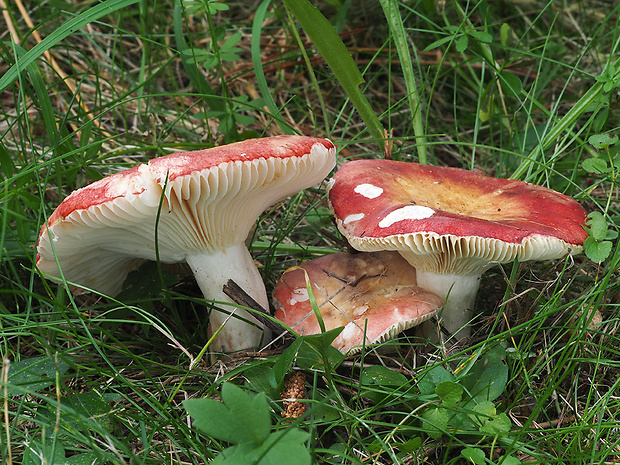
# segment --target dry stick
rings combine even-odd
[[[69,89],[71,93],[75,96],[80,106],[85,113],[90,114],[91,112],[88,106],[78,94],[74,79],[69,77],[61,68],[48,49],[43,52],[44,57],[46,58],[52,67]],[[31,19],[21,0],[14,0],[26,25],[31,29],[31,33],[37,43],[42,42],[42,38]],[[13,25],[4,0],[0,0],[0,6],[3,10],[3,15],[8,28],[13,36],[13,41],[18,44],[20,43],[19,38]],[[101,128],[99,120],[93,119],[93,124],[99,128]],[[73,131],[78,132],[78,126],[70,122]],[[111,137],[109,133],[104,132],[105,137]]]
[[[282,328],[274,323],[269,319],[264,316],[268,314],[266,309],[265,309],[242,289],[234,280],[229,279],[223,287],[223,292],[232,299],[234,303],[238,304],[257,311],[253,316],[270,329],[278,334],[282,332]]]

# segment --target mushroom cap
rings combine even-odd
[[[104,178],[72,193],[58,206],[41,230],[38,242],[37,265],[41,271],[55,277],[60,277],[60,268],[65,279],[111,295],[118,294],[128,273],[138,268],[144,261],[159,258],[164,263],[176,263],[195,253],[210,253],[244,241],[257,218],[267,207],[293,193],[322,181],[335,166],[335,147],[330,140],[300,136],[277,136],[250,140],[204,150],[170,154]]]
[[[417,325],[429,318],[444,304],[442,298],[416,287],[415,271],[396,251],[356,254],[338,253],[321,257],[287,270],[274,288],[273,298],[276,309],[275,316],[301,335],[321,333],[321,328],[311,305],[306,285],[306,273],[327,331],[344,325],[344,329],[332,344],[343,353],[363,344],[364,330],[367,345],[382,342],[409,328]]]
[[[521,261],[558,258],[580,252],[587,234],[583,229],[586,213],[582,206],[570,197],[547,188],[516,180],[495,178],[462,169],[430,166],[389,160],[360,160],[348,162],[336,172],[331,182],[328,198],[339,228],[354,248],[362,251],[397,250],[418,270],[465,275],[481,274],[495,264],[509,262],[517,259]]]

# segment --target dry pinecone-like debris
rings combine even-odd
[[[300,371],[295,371],[288,374],[285,380],[284,387],[281,393],[281,397],[284,409],[281,413],[282,417],[287,418],[297,418],[304,414],[305,410],[305,404],[300,402],[299,399],[306,399],[306,394],[305,385],[306,377],[304,373]]]

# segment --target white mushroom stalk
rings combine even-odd
[[[416,270],[417,283],[419,287],[444,298],[445,303],[438,315],[445,330],[459,339],[470,336],[471,332],[470,322],[482,274],[470,276],[464,276],[453,274],[444,274],[428,271]]]
[[[42,272],[57,278],[62,275],[67,280],[110,295],[118,294],[128,273],[138,268],[144,261],[158,259],[163,263],[188,262],[206,299],[230,303],[222,288],[230,278],[267,310],[268,302],[261,277],[244,242],[259,215],[277,201],[323,180],[335,166],[335,147],[329,140],[297,136],[278,136],[273,138],[254,139],[201,151],[172,154],[103,179],[73,193],[62,202],[43,227],[39,238],[37,264]],[[212,313],[210,327],[213,332],[225,321],[228,321],[213,343],[212,350],[229,352],[259,347],[269,341],[269,334],[248,311],[231,305]]]
[[[231,278],[264,309],[269,309],[269,302],[261,276],[250,253],[243,243],[237,243],[225,249],[207,253],[188,255],[186,259],[205,298],[218,302],[227,302],[232,305],[219,305],[221,311],[212,311],[209,322],[211,334],[224,324],[226,328],[219,333],[213,344],[221,350],[230,351],[238,348],[261,347],[263,343],[269,341],[271,336],[269,330],[246,310],[237,307],[235,303],[223,291],[224,286]]]

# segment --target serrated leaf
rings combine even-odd
[[[592,237],[588,237],[584,242],[584,252],[588,258],[592,261],[596,263],[601,263],[608,258],[611,252],[613,244],[609,241],[597,241]]]
[[[397,445],[399,451],[405,453],[411,453],[421,448],[422,444],[422,438],[417,436],[403,443]]]
[[[588,214],[585,222],[589,236],[593,238],[598,241],[604,240],[607,235],[608,225],[606,220],[602,213],[598,211],[595,211]]]
[[[499,463],[502,465],[520,465],[523,463],[518,459],[510,455],[508,455],[503,457],[503,461],[501,457],[497,463]]]
[[[451,381],[446,381],[437,385],[435,389],[435,393],[442,399],[443,404],[448,405],[454,405],[462,400],[463,393],[464,391],[462,386],[455,382]]]
[[[490,401],[483,401],[477,404],[472,408],[473,412],[486,416],[491,416],[496,415],[496,409],[494,404]]]
[[[479,429],[481,433],[491,435],[491,436],[504,435],[509,433],[511,428],[511,421],[505,413],[500,413],[502,414],[485,419],[483,423]]]
[[[428,436],[434,439],[439,439],[447,429],[449,418],[448,412],[443,408],[439,408],[431,407],[424,411],[421,416],[422,418],[424,431],[428,434]]]
[[[596,174],[603,174],[608,172],[609,170],[608,164],[605,160],[597,158],[588,158],[582,162],[582,167],[586,172]]]
[[[194,426],[210,436],[231,443],[249,443],[260,444],[266,440],[270,433],[271,427],[271,422],[269,409],[265,395],[261,392],[253,397],[242,389],[231,383],[225,383],[222,388],[222,403],[212,399],[190,399],[183,402],[184,406],[194,421]]]
[[[607,134],[596,134],[589,137],[588,142],[594,147],[598,149],[604,148],[608,147],[617,143],[619,139],[618,136],[611,136]]]
[[[271,433],[267,439],[261,444],[244,443],[229,448],[223,451],[212,463],[214,465],[245,465],[249,464],[256,465],[279,465],[283,464],[292,465],[311,465],[311,457],[307,449],[302,443],[307,440],[309,434],[293,427],[282,431]]]
[[[454,375],[441,366],[436,366],[428,372],[421,377],[418,382],[418,386],[422,394],[434,394],[436,386],[441,383],[447,381],[454,381]]]
[[[467,447],[461,451],[461,455],[471,463],[478,465],[485,465],[485,455],[483,451],[477,448]]]

